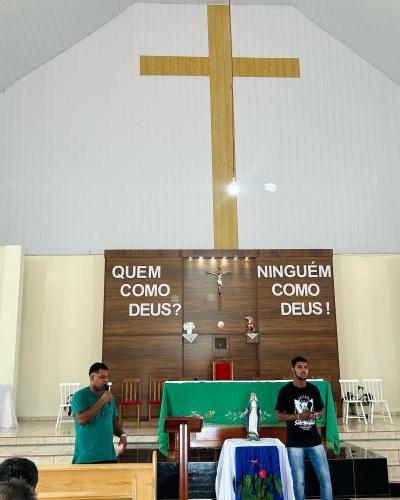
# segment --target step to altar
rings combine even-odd
[[[388,469],[393,487],[400,478],[400,465],[398,461],[400,446],[400,417],[395,417],[395,426],[389,426],[385,423],[374,425],[373,429],[355,424],[346,429],[340,424],[340,435],[344,445],[339,458],[330,453],[329,461],[336,493],[340,484],[349,488],[347,498],[355,495],[372,498],[379,495],[389,496],[383,485],[385,472]],[[71,463],[74,443],[74,425],[64,421],[59,432],[54,431],[55,421],[21,421],[18,429],[0,429],[0,461],[11,456],[24,456],[39,464],[58,464]],[[212,448],[205,452],[202,448],[191,450],[191,460],[189,464],[190,497],[199,499],[214,498],[214,485],[219,449]],[[135,462],[141,462],[146,455],[151,461],[151,451],[157,448],[157,432],[158,420],[150,423],[144,421],[139,429],[132,423],[124,423],[124,428],[128,434],[129,443],[126,457]],[[178,486],[178,464],[167,460],[158,452],[159,499],[178,498],[170,495],[165,496],[168,487],[175,489],[169,493],[176,494]],[[311,497],[316,493],[318,486],[312,469],[307,464],[307,487],[312,489],[306,494]],[[382,480],[379,491],[370,488],[368,481],[375,476],[377,470]],[[362,477],[356,481],[353,472]],[[343,480],[344,476],[350,478],[347,482]],[[118,438],[113,442],[117,444]],[[354,446],[358,444],[363,447]],[[352,444],[347,445],[346,441]]]
[[[357,420],[350,422],[348,426],[340,425],[340,438],[343,443],[348,443],[359,447],[366,450],[372,451],[387,459],[389,480],[392,483],[400,483],[400,422],[398,416],[393,416],[393,425],[386,421],[380,420],[375,422],[373,426],[369,425],[366,426]]]
[[[34,461],[37,465],[70,464],[73,456],[75,439],[74,426],[72,421],[63,422],[59,431],[55,431],[55,420],[21,420],[18,428],[8,429],[0,429],[0,462],[7,458],[21,456]],[[128,422],[124,424],[124,428],[128,435],[128,439],[131,445],[137,448],[156,449],[158,440],[157,431],[158,421],[154,420],[150,423],[144,421],[140,428]],[[114,443],[116,450],[119,439],[114,436]]]
[[[339,455],[335,455],[332,450],[328,450],[328,460],[332,481],[334,498],[349,498],[362,497],[369,498],[390,496],[387,467],[387,460],[373,452],[349,445],[344,445]],[[215,499],[215,481],[220,450],[215,448],[197,448],[190,451],[188,468],[189,476],[189,499]],[[162,500],[170,500],[179,498],[179,465],[176,459],[169,459],[158,452],[157,457],[158,462],[157,469],[157,499]],[[319,484],[310,462],[306,459],[306,498],[315,498],[319,496]],[[129,448],[120,461],[127,462],[150,461],[151,455],[150,450],[136,450]]]

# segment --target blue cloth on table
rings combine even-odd
[[[239,488],[243,480],[243,476],[248,474],[252,475],[257,474],[258,476],[260,470],[264,469],[268,475],[273,474],[275,478],[281,480],[280,465],[278,449],[276,446],[244,446],[235,448],[235,473],[236,479],[235,490],[236,500],[242,500],[242,498],[239,494]],[[274,489],[273,500],[283,500],[283,495],[281,495]]]

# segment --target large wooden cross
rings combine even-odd
[[[244,58],[232,57],[230,10],[228,5],[208,5],[208,31],[209,57],[155,56],[140,56],[140,75],[188,76],[198,76],[209,77],[210,84],[213,191],[214,245],[216,249],[238,249],[237,197],[227,194],[227,186],[231,182],[235,166],[233,100],[233,77],[267,77],[300,78],[299,58]]]

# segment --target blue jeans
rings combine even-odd
[[[320,483],[320,494],[322,500],[332,500],[333,496],[328,463],[325,451],[322,444],[316,446],[303,448],[297,447],[288,447],[287,451],[293,479],[294,492],[296,500],[304,500],[305,472],[305,464],[304,460],[306,455],[308,455]]]

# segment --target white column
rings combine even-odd
[[[0,383],[5,384],[12,384],[14,404],[15,406],[16,399],[18,376],[19,349],[23,284],[24,256],[24,251],[22,247],[17,245],[12,245],[8,246],[0,246]]]

